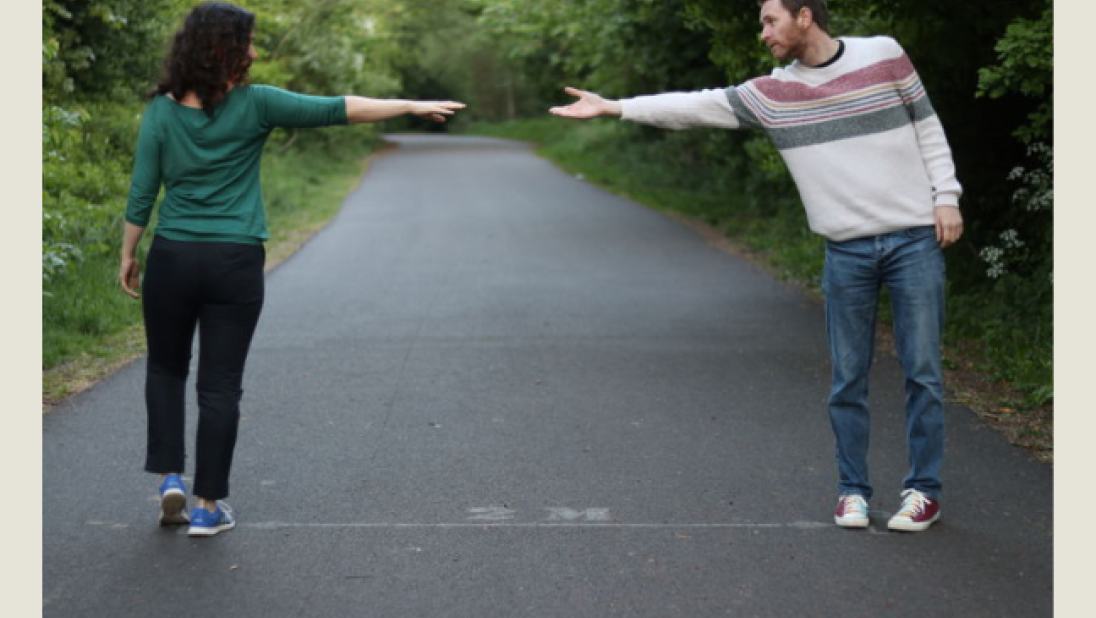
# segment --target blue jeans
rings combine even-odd
[[[944,406],[941,346],[945,299],[945,263],[932,225],[841,242],[827,242],[823,290],[826,298],[826,317],[832,365],[832,380],[828,406],[836,443],[840,493],[872,497],[867,460],[869,441],[868,381],[873,356],[878,304],[881,286],[886,285],[891,296],[896,347],[905,379],[906,435],[910,468],[902,488],[912,488],[938,499],[942,486],[939,478],[944,452]]]

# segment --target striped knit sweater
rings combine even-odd
[[[812,230],[834,242],[934,224],[934,206],[957,206],[961,191],[945,134],[912,63],[896,41],[888,37],[844,38],[845,52],[833,63],[816,69],[796,62],[738,86],[687,93],[669,93],[622,100],[622,119],[672,129],[696,127],[751,128],[764,129],[780,151],[798,188]]]

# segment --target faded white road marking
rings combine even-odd
[[[491,506],[487,507],[482,507],[470,508],[467,512],[471,514],[467,519],[477,521],[504,521],[513,519],[517,511],[506,507],[498,506]]]
[[[366,522],[325,523],[321,522],[237,522],[237,527],[261,530],[279,530],[291,528],[304,529],[348,529],[363,528],[423,529],[474,528],[484,529],[495,528],[587,528],[676,529],[771,529],[786,528],[804,530],[827,528],[838,529],[831,522],[794,522],[771,524],[745,523],[737,524],[631,524],[616,522],[510,522],[448,523]],[[99,528],[124,529],[134,524],[92,521],[83,524]]]
[[[838,528],[831,522],[744,523],[634,523],[612,522],[537,522],[425,523],[389,522],[354,522],[334,523],[312,522],[273,522],[240,522],[238,526],[257,529],[270,530],[293,528],[298,529],[372,529],[381,528],[404,529],[458,529],[462,528],[479,529],[506,528],[598,528],[631,529],[806,529]]]
[[[571,522],[583,519],[587,521],[611,521],[608,508],[588,508],[582,511],[575,510],[570,508],[560,507],[549,507],[545,510],[548,510],[550,514],[549,521],[566,521]]]
[[[466,520],[462,522],[296,522],[275,521],[255,522],[237,522],[240,527],[263,530],[298,529],[425,529],[562,528],[660,529],[787,529],[811,530],[815,529],[836,528],[831,522],[770,522],[708,523],[688,522],[632,523],[615,520],[610,509],[601,507],[578,509],[567,507],[546,507],[547,518],[539,521],[515,521],[519,512],[506,506],[489,506],[468,508]],[[125,528],[131,524],[92,520],[84,523],[101,528]]]

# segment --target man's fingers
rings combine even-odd
[[[585,119],[597,117],[603,113],[601,99],[596,95],[589,92],[568,86],[564,88],[565,93],[580,99],[565,106],[558,106],[552,107],[548,110],[551,114],[563,117],[570,118]]]
[[[593,117],[593,115],[588,113],[584,113],[576,111],[569,107],[557,107],[549,109],[549,112],[555,115],[567,118],[571,118],[584,119]]]
[[[944,225],[938,226],[937,233],[938,241],[942,247],[947,247],[956,243],[962,236],[962,225]]]
[[[935,214],[935,219],[936,237],[941,247],[946,247],[952,245],[960,239],[963,233],[963,220],[957,208],[949,207],[938,207]]]

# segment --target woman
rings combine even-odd
[[[165,190],[143,283],[143,311],[148,347],[146,394],[148,425],[146,472],[160,474],[161,525],[190,524],[190,536],[212,536],[236,526],[230,508],[224,503],[237,433],[244,365],[264,299],[264,242],[268,237],[259,180],[261,154],[265,141],[276,127],[304,128],[379,121],[409,113],[441,122],[465,105],[455,102],[380,100],[355,96],[319,97],[302,95],[269,86],[249,85],[248,70],[254,58],[254,13],[225,2],[206,2],[194,8],[177,34],[164,65],[164,78],[152,92],[141,124],[127,209],[119,278],[124,292],[137,299],[140,270],[135,250],[150,218],[162,184]],[[184,398],[194,333],[197,327],[200,346],[197,383],[199,413],[193,492],[197,502],[188,518],[184,480]]]

